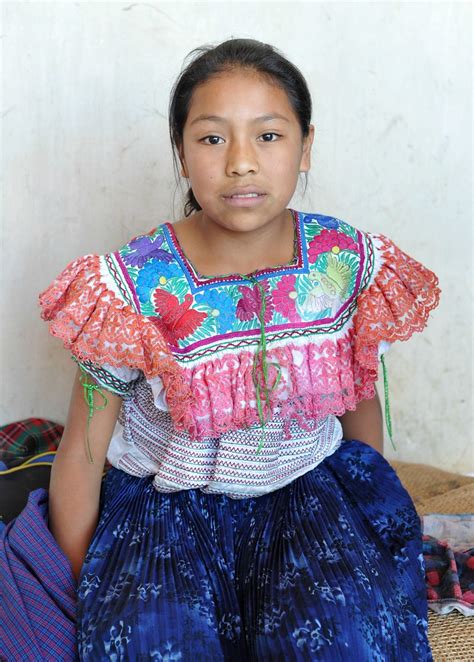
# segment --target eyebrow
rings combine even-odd
[[[227,123],[227,120],[223,117],[215,115],[210,115],[202,114],[195,118],[190,124],[191,125],[201,121],[213,121],[223,123]],[[271,113],[254,118],[252,121],[254,123],[269,121],[276,119],[281,119],[285,121],[289,122],[288,118],[280,114],[276,113]]]

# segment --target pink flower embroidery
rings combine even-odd
[[[239,319],[245,321],[250,320],[255,315],[259,318],[262,301],[260,290],[256,284],[252,288],[245,286],[239,286],[239,291],[242,295],[242,298],[238,301],[236,309],[236,314]],[[267,323],[271,321],[273,314],[273,303],[271,298],[268,294],[268,281],[260,284],[263,286],[265,293],[265,302],[266,306],[264,316],[264,322]]]
[[[357,245],[351,238],[344,234],[335,230],[329,230],[325,229],[310,242],[308,250],[308,254],[311,261],[315,260],[320,253],[331,252],[336,255],[342,250],[357,250]]]
[[[276,310],[292,322],[297,322],[302,320],[296,310],[296,302],[297,294],[295,285],[296,281],[296,276],[292,275],[287,275],[282,277],[276,288],[273,292],[273,299]]]

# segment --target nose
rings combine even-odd
[[[250,141],[242,139],[242,140],[235,140],[230,143],[227,154],[227,162],[226,173],[228,176],[241,175],[245,175],[250,172],[258,172],[258,161],[255,148],[250,143]]]

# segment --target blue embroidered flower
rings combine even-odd
[[[235,319],[235,313],[236,309],[234,303],[230,297],[216,289],[212,289],[195,295],[195,300],[197,304],[203,304],[209,308],[209,317],[213,318],[220,334],[228,331],[232,330]]]
[[[158,284],[165,285],[169,278],[180,275],[180,271],[176,264],[167,264],[156,259],[152,259],[143,266],[138,275],[136,289],[141,303],[147,303],[150,299],[150,292],[156,288]]]
[[[169,264],[164,263],[159,261],[160,284],[163,285],[171,278],[176,276],[180,276],[182,273],[179,267],[175,263]]]

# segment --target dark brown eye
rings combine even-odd
[[[280,134],[278,134],[274,132],[269,132],[261,135],[264,136],[275,136],[280,137]],[[264,140],[264,142],[274,142],[274,140]]]
[[[219,136],[209,135],[211,136],[207,136],[201,139],[201,142],[207,140],[208,138],[210,139],[214,138],[221,139]],[[208,143],[206,144],[210,144],[214,145],[219,143],[213,142],[212,143]]]

